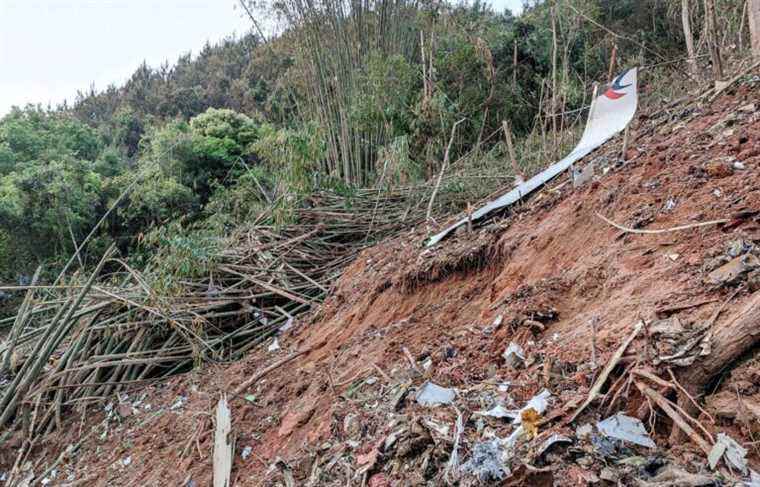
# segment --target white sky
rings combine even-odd
[[[250,27],[250,22],[236,6],[238,0],[0,0],[0,117],[8,112],[13,105],[22,106],[28,103],[57,104],[66,99],[72,101],[78,90],[86,91],[92,83],[100,91],[112,83],[122,84],[143,60],[153,67],[167,61],[173,64],[180,55],[189,51],[197,53],[207,40],[213,43],[232,33],[244,34]],[[523,0],[490,0],[498,12],[507,7],[514,11],[519,10]]]

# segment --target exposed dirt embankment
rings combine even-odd
[[[498,404],[516,409],[545,387],[552,395],[535,439],[524,438],[507,462],[512,484],[583,485],[592,481],[633,483],[651,478],[665,464],[678,463],[695,475],[716,476],[705,467],[705,454],[689,441],[674,442],[673,421],[639,392],[630,372],[634,369],[654,374],[670,384],[718,351],[704,347],[756,299],[760,279],[755,262],[760,236],[756,210],[760,209],[760,109],[747,103],[758,98],[759,89],[744,85],[735,96],[724,97],[705,109],[680,109],[655,121],[642,121],[625,165],[616,162],[619,143],[612,143],[587,159],[597,161],[596,181],[576,189],[557,180],[513,213],[471,233],[460,233],[434,249],[423,249],[424,228],[365,251],[336,284],[333,296],[318,314],[302,321],[279,339],[279,351],[260,350],[241,363],[190,374],[134,394],[114,406],[107,433],[101,426],[57,466],[56,485],[70,477],[90,485],[210,485],[213,433],[211,413],[221,391],[231,391],[261,369],[297,350],[311,351],[272,371],[231,400],[236,450],[233,472],[234,485],[275,485],[293,477],[296,485],[439,485],[455,449],[461,462],[470,460],[476,445],[492,437],[506,438],[514,428],[508,421],[474,414]],[[760,418],[760,374],[756,348],[750,347],[699,386],[678,383],[695,395],[700,408],[684,407],[704,428],[704,438],[724,431],[747,447],[750,464],[758,468],[757,422]],[[576,427],[620,411],[643,420],[658,449],[619,450],[615,462],[605,460],[602,447],[576,433]],[[38,444],[30,466],[39,474],[67,444],[76,444],[106,413],[89,411],[45,444]],[[566,423],[612,355],[641,319],[645,329],[635,338],[602,390],[607,396],[594,402],[571,424]],[[458,390],[455,405],[432,408],[415,403],[415,392],[427,380]],[[721,219],[729,223],[654,234],[625,233],[602,220],[597,213],[625,227],[650,230]],[[574,442],[545,453],[538,448],[550,433],[564,433]],[[525,352],[517,368],[509,367],[501,355],[512,341]],[[671,386],[647,383],[676,404],[684,396]],[[642,458],[640,467],[620,466],[617,459]],[[12,451],[2,453],[6,462],[15,458]],[[458,414],[464,431],[457,435]],[[732,475],[722,462],[717,469]],[[696,336],[696,347],[684,345]]]

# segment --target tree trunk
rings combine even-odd
[[[737,359],[760,344],[760,293],[756,292],[745,306],[727,322],[722,324],[714,323],[712,327],[711,354],[699,359],[691,366],[680,371],[678,380],[689,392],[693,397],[697,397],[704,392],[705,387],[720,373],[730,368]],[[695,413],[695,408],[685,395],[679,395],[678,405],[689,414]],[[677,443],[683,437],[680,431],[675,425],[671,435],[671,444]]]
[[[753,55],[756,60],[760,60],[760,0],[747,0],[748,4],[748,18],[752,50]]]
[[[695,49],[693,36],[690,23],[690,9],[689,0],[682,0],[682,19],[684,35],[688,54],[690,71],[693,77],[698,77]]]
[[[715,0],[704,0],[707,35],[713,70],[714,80],[717,81],[723,79],[723,74],[722,63],[719,51],[717,25],[715,13]]]

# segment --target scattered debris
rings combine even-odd
[[[245,446],[241,452],[241,457],[244,461],[245,460],[250,457],[250,456],[252,453],[252,447],[250,446]]]
[[[571,167],[571,175],[573,183],[573,187],[576,188],[580,187],[588,182],[593,179],[595,171],[595,167],[593,162],[592,162],[579,169],[576,164]]]
[[[477,415],[486,416],[496,418],[508,418],[513,420],[517,419],[520,415],[520,410],[509,410],[505,408],[500,404],[497,404],[489,410],[477,411],[473,414]]]
[[[564,435],[558,434],[555,433],[545,440],[538,449],[536,455],[538,457],[542,456],[545,453],[554,445],[560,443],[572,443],[572,439]]]
[[[498,330],[502,324],[503,320],[503,315],[498,315],[494,320],[492,324],[487,326],[483,331],[484,334],[488,335],[492,334]]]
[[[506,366],[517,369],[525,364],[525,358],[524,351],[521,346],[511,341],[507,349],[503,352],[502,356],[505,360]]]
[[[176,400],[170,407],[169,409],[173,411],[179,410],[180,409],[187,403],[188,397],[183,395],[180,395]]]
[[[274,337],[271,344],[267,347],[267,351],[272,352],[274,352],[280,350],[280,345],[277,337]]]
[[[597,423],[597,427],[599,431],[608,437],[625,441],[649,448],[655,448],[656,445],[647,432],[642,423],[639,419],[627,416],[621,413],[617,414]]]
[[[724,433],[718,433],[715,444],[710,452],[708,456],[708,460],[710,467],[714,470],[719,460],[723,457],[728,465],[747,475],[748,469],[746,458],[747,450],[729,436]]]
[[[442,387],[427,380],[420,388],[416,395],[415,399],[417,403],[423,406],[431,406],[451,404],[456,397],[456,393],[454,389]]]
[[[617,365],[630,344],[637,336],[643,327],[643,322],[639,321],[635,326],[633,331],[615,352],[599,376],[590,390],[586,399],[583,404],[576,409],[568,422],[570,423],[574,421],[582,411],[596,399],[610,374]]]
[[[461,467],[462,472],[468,474],[472,475],[482,481],[494,481],[503,480],[511,475],[510,469],[506,466],[505,461],[508,455],[503,445],[503,439],[495,438],[488,441],[477,443],[473,446],[470,459]]]
[[[748,253],[734,258],[726,264],[713,271],[708,275],[707,279],[709,283],[722,286],[732,285],[737,283],[747,274],[751,271],[760,267],[760,259],[753,254]]]

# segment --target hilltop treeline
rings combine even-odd
[[[451,160],[474,154],[503,155],[502,122],[507,121],[517,139],[535,136],[544,144],[542,155],[549,158],[559,150],[556,135],[574,120],[560,115],[585,106],[592,81],[606,79],[613,45],[617,45],[617,67],[667,61],[685,56],[681,3],[667,0],[558,0],[529,4],[521,16],[495,12],[483,3],[461,4],[410,0],[357,2],[288,0],[249,6],[256,15],[262,13],[279,20],[280,33],[267,40],[253,33],[205,46],[197,55],[185,54],[172,65],[139,66],[125,85],[81,92],[73,101],[54,108],[32,106],[17,108],[0,120],[0,282],[11,282],[31,273],[41,263],[53,264],[70,255],[116,200],[120,202],[79,257],[83,266],[113,241],[136,262],[146,264],[160,246],[162,255],[183,255],[182,272],[195,273],[207,246],[231,228],[258,215],[264,206],[277,208],[268,218],[284,222],[306,194],[326,188],[348,194],[359,186],[419,184],[439,172],[448,145]],[[740,28],[743,1],[718,0],[722,49],[736,49],[748,32]],[[690,13],[699,49],[705,52],[701,2],[693,2]],[[662,67],[680,76],[685,68],[676,63]]]

